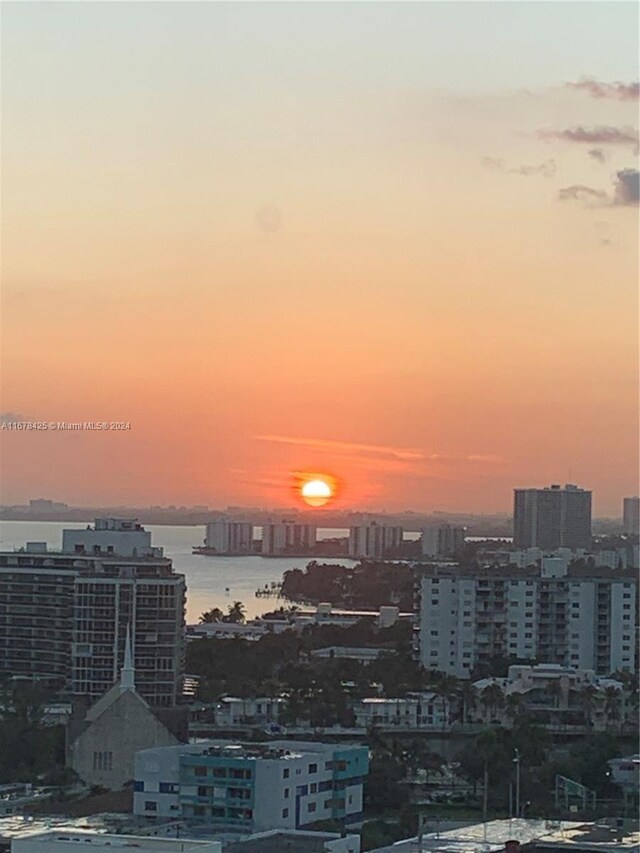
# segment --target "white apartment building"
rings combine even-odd
[[[312,550],[316,544],[317,534],[317,529],[314,525],[297,523],[289,521],[283,521],[276,523],[268,523],[263,525],[262,546],[262,554],[268,556],[283,554],[303,554]]]
[[[220,518],[206,524],[205,547],[218,554],[238,555],[253,553],[253,524],[245,522],[237,522],[227,518]]]
[[[251,698],[223,697],[217,704],[215,710],[215,725],[232,727],[238,725],[264,725],[278,722],[281,713],[286,703],[285,699],[278,697],[263,697]]]
[[[563,560],[544,560],[541,568],[494,567],[476,571],[452,566],[424,566],[416,568],[417,652],[422,666],[467,678],[475,665],[499,656],[542,660],[572,668],[592,670],[605,675],[618,670],[632,671],[635,666],[635,639],[637,627],[636,597],[637,581],[635,573],[565,566]]]
[[[375,522],[370,523],[351,527],[349,537],[349,557],[356,559],[380,559],[386,556],[390,552],[397,550],[403,543],[403,527],[396,526],[381,525]]]
[[[432,693],[415,693],[402,698],[388,698],[378,697],[362,699],[354,704],[354,710],[357,727],[368,728],[372,726],[386,728],[433,730],[443,731],[449,727],[449,708],[447,703]]]
[[[136,519],[96,518],[93,528],[88,524],[86,529],[63,529],[62,552],[79,554],[127,556],[138,557],[162,557],[162,549],[151,547],[151,533],[145,530]]]
[[[421,544],[423,557],[438,559],[450,559],[459,557],[464,547],[465,537],[465,527],[448,524],[426,526],[422,531]]]
[[[158,818],[177,817],[204,822],[223,831],[254,832],[279,828],[296,829],[320,820],[334,819],[355,822],[361,817],[363,802],[363,784],[368,771],[368,748],[364,746],[283,741],[260,743],[233,744],[226,741],[207,741],[171,747],[145,750],[136,753],[134,792],[134,814]]]
[[[108,851],[140,851],[140,853],[222,853],[222,843],[218,841],[183,838],[165,838],[136,835],[106,834],[96,832],[77,830],[72,831],[62,830],[53,830],[12,840],[11,853],[68,853],[79,849],[104,853]]]

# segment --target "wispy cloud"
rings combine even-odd
[[[597,99],[608,99],[622,101],[632,101],[637,100],[640,96],[640,82],[634,82],[626,83],[618,81],[609,83],[596,80],[595,78],[583,77],[577,82],[569,82],[564,85],[570,89],[584,92],[590,96]]]
[[[638,132],[635,128],[629,127],[599,126],[590,128],[581,126],[571,128],[561,129],[542,129],[538,131],[538,136],[543,139],[550,140],[557,140],[581,144],[598,145],[617,145],[638,147]]]
[[[425,458],[424,452],[418,449],[402,447],[373,445],[316,438],[309,438],[273,435],[258,435],[257,439],[263,441],[293,445],[305,446],[319,451],[380,455],[405,460],[420,460]]]
[[[0,424],[6,424],[16,422],[23,422],[29,419],[19,413],[10,411],[0,413]]]
[[[500,172],[528,177],[539,175],[548,178],[553,177],[558,169],[553,159],[549,159],[538,165],[523,165],[516,167],[509,167],[505,160],[500,158],[484,157],[481,162],[485,167]]]
[[[606,159],[606,154],[600,149],[597,148],[589,150],[588,155],[595,161],[600,163],[604,163]]]
[[[638,206],[640,195],[640,173],[637,169],[627,168],[617,172],[615,181],[611,193],[584,185],[574,185],[560,189],[557,197],[559,201],[577,202],[588,207],[631,207]]]

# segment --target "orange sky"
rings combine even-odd
[[[459,24],[478,12],[465,4],[438,4],[355,4],[300,7],[244,4],[56,4],[6,5],[3,39],[3,413],[31,421],[128,421],[132,429],[117,433],[1,432],[3,503],[43,496],[74,503],[289,505],[292,471],[330,472],[341,481],[341,506],[489,511],[510,509],[512,487],[570,481],[595,490],[595,513],[620,515],[622,496],[638,492],[637,172],[634,142],[637,107],[630,88],[566,86],[587,76],[607,84],[631,81],[635,67],[635,6],[624,4],[549,4],[482,5],[486,44],[481,58]],[[548,33],[548,65],[540,65],[538,33]],[[577,16],[581,19],[579,44],[567,44]],[[456,42],[457,54],[438,48]]]

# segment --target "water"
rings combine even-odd
[[[187,586],[187,622],[197,622],[201,613],[213,607],[219,607],[224,610],[235,601],[240,600],[245,606],[248,618],[253,618],[282,604],[281,600],[254,597],[256,589],[281,581],[284,571],[294,568],[304,568],[309,558],[263,558],[259,556],[235,557],[212,557],[192,554],[192,546],[202,544],[205,527],[195,526],[144,525],[151,532],[153,545],[164,549],[165,556],[172,559],[175,570],[185,575]],[[60,550],[63,529],[85,529],[86,523],[58,522],[0,521],[0,550],[10,550],[24,546],[27,541],[44,541],[51,550]],[[318,531],[318,539],[347,535],[348,531],[328,529]],[[331,564],[353,565],[354,561],[343,558],[328,558],[321,561]]]

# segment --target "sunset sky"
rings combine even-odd
[[[510,511],[513,487],[572,482],[593,490],[596,515],[621,515],[621,498],[638,491],[638,341],[637,4],[629,2],[219,3],[13,3],[3,3],[2,406],[6,421],[130,421],[127,432],[1,432],[3,504],[41,496],[73,503],[291,505],[290,484],[297,472],[332,473],[341,485],[338,506],[363,508]]]

